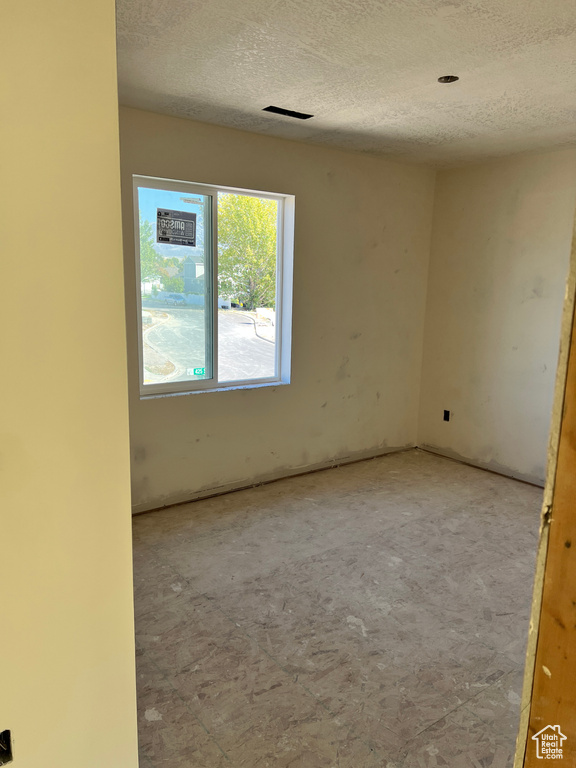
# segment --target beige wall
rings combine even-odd
[[[88,4],[63,0],[57,4],[30,0],[2,8],[3,38],[0,55],[3,78],[1,134],[2,160],[0,231],[3,255],[0,502],[1,579],[0,680],[0,729],[12,730],[17,768],[129,768],[137,766],[132,606],[128,435],[122,278],[113,0],[94,0]]]
[[[576,194],[576,149],[533,156],[517,157],[467,168],[439,172],[437,179],[426,318],[419,444],[513,475],[538,482],[544,481],[547,441],[558,351],[561,313],[568,265]],[[444,408],[454,412],[449,424],[442,421]]]
[[[368,455],[415,444],[416,438],[423,325],[434,177],[431,170],[353,154],[123,108],[121,112],[121,137],[130,383],[133,503],[140,510],[190,498],[203,491],[239,485],[346,458]],[[186,395],[140,400],[137,389],[136,324],[131,187],[133,173],[294,194],[296,198],[295,262],[292,384],[275,388]]]

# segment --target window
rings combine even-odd
[[[290,365],[294,200],[292,196],[135,176],[134,187],[138,298],[140,391],[142,396],[283,383],[289,383]]]

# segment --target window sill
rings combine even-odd
[[[259,389],[283,386],[289,385],[290,381],[283,381],[279,380],[270,382],[238,384],[222,385],[208,389],[200,389],[157,393],[140,394],[140,400],[149,400],[153,399],[202,394],[243,390]]]

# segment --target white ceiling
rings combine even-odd
[[[255,132],[440,165],[459,164],[507,154],[576,144],[576,0],[118,0],[118,53],[120,102],[125,105]],[[269,104],[316,115],[305,122],[261,112]],[[461,80],[449,85],[438,84],[437,77],[455,73]]]

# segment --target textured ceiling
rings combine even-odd
[[[118,54],[120,103],[130,106],[270,135],[442,165],[458,164],[501,155],[576,144],[576,0],[118,0]],[[260,111],[271,104],[315,115],[311,120],[300,121]],[[448,86],[437,83],[438,76],[456,73],[461,80]]]

